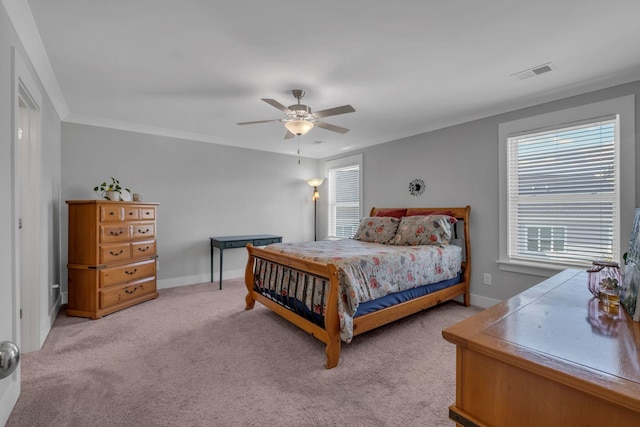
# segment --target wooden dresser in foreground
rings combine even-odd
[[[156,231],[157,203],[96,200],[74,200],[67,202],[69,209],[68,258],[68,300],[67,315],[85,317],[96,319],[108,314],[157,297],[156,280]]]
[[[632,322],[624,309],[611,312],[602,307],[587,289],[587,273],[579,270],[567,270],[512,298],[444,330],[443,337],[457,346],[456,403],[449,408],[450,419],[463,426],[640,426],[640,323]]]

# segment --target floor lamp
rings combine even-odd
[[[318,187],[324,182],[324,178],[312,178],[307,180],[307,182],[314,190],[313,196],[314,208],[314,241],[318,240],[317,239],[317,201],[319,198],[319,194]]]

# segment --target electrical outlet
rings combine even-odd
[[[483,283],[486,285],[491,285],[492,283],[492,278],[491,274],[487,273],[484,273],[484,278]]]

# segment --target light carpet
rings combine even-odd
[[[209,283],[162,290],[158,299],[146,302],[95,321],[59,315],[42,349],[22,357],[22,392],[6,426],[341,426],[453,426],[448,419],[448,406],[455,401],[455,346],[442,339],[441,330],[481,310],[450,302],[356,337],[351,344],[343,344],[340,362],[335,369],[325,370],[324,344],[257,303],[253,310],[244,311],[245,288],[242,279],[225,280],[223,291]]]

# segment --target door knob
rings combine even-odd
[[[20,352],[18,346],[12,342],[8,341],[0,342],[0,379],[7,377],[13,373],[17,367],[19,363],[20,356]]]

